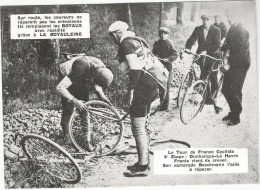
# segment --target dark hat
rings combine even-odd
[[[170,29],[169,29],[166,27],[160,27],[159,32],[163,32],[169,34],[170,33]]]
[[[211,16],[206,14],[205,14],[201,16],[201,19],[208,18],[206,19],[211,19]]]

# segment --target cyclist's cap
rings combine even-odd
[[[117,21],[112,24],[110,26],[108,30],[109,34],[110,33],[121,31],[127,31],[127,30],[129,27],[127,23],[121,21]]]
[[[201,19],[206,19],[204,18],[208,19],[211,19],[211,16],[206,14],[205,14],[201,16]]]
[[[96,74],[97,78],[98,81],[96,81],[98,84],[104,87],[108,87],[112,82],[113,81],[113,77],[114,77],[112,72],[107,68],[100,68],[96,70]]]
[[[169,34],[170,33],[170,29],[169,29],[166,27],[160,27],[159,29],[159,33],[163,32]]]
[[[215,15],[214,18],[221,18],[220,15]]]

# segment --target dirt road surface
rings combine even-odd
[[[133,154],[117,156],[108,156],[98,159],[96,163],[90,163],[83,166],[83,180],[77,184],[70,187],[101,187],[136,186],[186,185],[197,184],[203,185],[206,184],[252,184],[259,183],[258,152],[259,137],[257,113],[257,73],[255,57],[256,53],[253,46],[251,51],[252,59],[252,63],[246,79],[243,91],[243,105],[244,109],[241,118],[241,124],[234,126],[228,126],[222,122],[222,118],[227,114],[229,110],[227,105],[220,114],[216,115],[212,106],[205,106],[202,112],[199,116],[190,123],[186,125],[181,122],[179,115],[179,110],[176,106],[176,101],[172,100],[171,103],[170,111],[166,112],[159,112],[152,116],[150,122],[151,138],[156,141],[171,139],[184,141],[190,144],[192,148],[244,148],[248,149],[248,173],[216,174],[204,175],[206,174],[170,175],[154,175],[153,170],[153,156],[151,156],[152,169],[149,176],[145,177],[127,178],[123,176],[123,172],[126,170],[126,166],[135,163],[137,159],[137,155]],[[155,148],[162,150],[168,148],[185,148],[184,146],[174,143],[165,143]]]

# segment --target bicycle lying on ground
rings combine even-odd
[[[50,175],[59,179],[66,183],[70,184],[74,184],[79,182],[82,178],[82,174],[79,166],[75,159],[66,150],[56,143],[47,138],[39,135],[33,134],[27,134],[22,137],[20,144],[24,153],[28,158],[29,164],[31,168],[35,168],[32,170],[35,172],[42,170]]]
[[[218,81],[218,85],[216,90],[212,95],[211,90],[211,85],[210,77],[213,72],[218,72],[220,69],[220,67],[225,67],[223,59],[219,59],[212,57],[208,55],[200,54],[191,54],[197,57],[196,60],[197,60],[201,57],[206,57],[210,59],[215,60],[214,61],[211,66],[210,70],[205,80],[199,80],[192,84],[188,89],[184,96],[180,109],[180,117],[182,122],[186,124],[196,117],[199,112],[201,112],[204,106],[207,97],[208,98],[212,101],[212,102],[215,108],[217,106],[221,108],[222,107],[226,104],[226,100],[221,92],[222,84],[223,84],[224,74],[220,71],[221,75]],[[218,64],[218,69],[213,69],[215,64]]]

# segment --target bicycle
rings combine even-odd
[[[191,86],[192,82],[197,81],[198,79],[197,74],[196,76],[195,65],[199,64],[198,63],[199,57],[194,58],[196,59],[192,59],[192,62],[188,72],[186,72],[183,76],[178,90],[177,99],[177,107],[181,107],[180,106],[185,95],[189,87]],[[182,51],[181,55],[182,57],[182,53],[183,53]]]
[[[125,112],[123,117],[118,113],[117,109],[113,107],[113,106],[101,101],[95,101],[91,101],[85,102],[87,109],[83,112],[80,113],[76,108],[74,110],[69,121],[69,132],[70,138],[74,147],[81,152],[78,154],[83,154],[97,157],[109,155],[113,153],[114,154],[116,149],[120,143],[122,139],[125,127],[125,124],[131,124],[130,118],[128,118],[129,112],[125,114]],[[88,140],[90,135],[91,143],[94,149],[93,152],[89,152],[86,147],[87,147],[87,138]],[[73,55],[76,56],[80,54],[75,54],[64,53],[62,54],[66,57]],[[159,109],[157,109],[150,115],[152,115]]]
[[[79,166],[75,159],[63,148],[59,145],[49,139],[39,135],[33,134],[27,134],[22,137],[20,142],[22,149],[24,153],[27,157],[29,162],[30,167],[36,172],[42,170],[49,174],[53,177],[55,177],[61,180],[66,183],[70,184],[74,184],[80,182],[82,177],[82,174]],[[25,159],[19,159],[24,160]]]
[[[129,115],[127,113],[122,119],[117,110],[112,106],[104,102],[92,100],[85,103],[87,108],[85,113],[81,113],[75,108],[69,122],[69,132],[72,143],[79,151],[84,153],[88,155],[103,156],[107,155],[113,152],[118,145],[122,139],[124,130],[124,123],[131,123],[129,118],[125,118]],[[95,150],[91,153],[86,150],[86,139],[89,134],[91,138],[91,144]]]
[[[129,135],[131,135],[130,127],[126,129],[125,124],[131,124],[130,118],[128,117],[129,113],[124,114],[122,118],[117,110],[112,106],[104,102],[100,101],[93,100],[85,103],[87,107],[85,118],[82,117],[80,112],[75,108],[70,119],[69,130],[70,137],[74,146],[83,154],[98,157],[109,155],[114,155],[119,154],[130,149],[135,148],[135,146],[130,145],[125,148],[121,149],[117,149],[119,145],[122,140],[125,130],[128,129],[129,131]],[[91,135],[91,143],[94,148],[94,152],[88,152],[86,149],[86,138],[89,132]],[[159,142],[152,143],[151,146],[162,143],[168,142],[172,142],[182,144],[188,147],[191,146],[187,143],[182,141],[172,140],[167,141]]]
[[[207,57],[214,60],[213,64],[212,64],[209,72],[205,80],[199,80],[192,84],[188,89],[186,94],[185,95],[180,108],[180,115],[181,121],[185,124],[189,123],[190,121],[196,117],[199,112],[201,112],[204,106],[207,95],[212,101],[214,106],[218,106],[217,105],[216,99],[220,102],[223,107],[226,103],[225,99],[223,95],[220,91],[223,83],[224,76],[222,72],[220,72],[221,74],[220,78],[218,81],[218,85],[216,90],[213,95],[211,92],[210,77],[210,76],[213,72],[217,72],[221,69],[219,68],[225,66],[223,59],[219,59],[212,57],[208,55],[200,54],[191,54],[198,57],[199,58],[202,56]],[[218,62],[220,63],[218,69],[213,69],[214,65]]]

